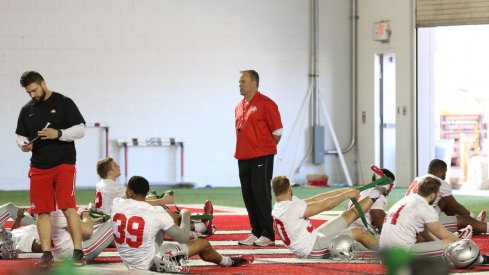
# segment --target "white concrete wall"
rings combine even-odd
[[[233,157],[235,142],[234,123],[234,108],[239,100],[238,81],[240,70],[254,68],[261,74],[260,90],[278,102],[285,127],[275,174],[288,174],[305,154],[308,135],[305,129],[291,129],[307,90],[309,61],[309,1],[289,0],[246,1],[228,0],[84,0],[0,0],[0,88],[4,94],[0,105],[0,140],[2,155],[0,162],[0,189],[28,189],[27,173],[30,154],[23,153],[16,147],[14,134],[18,112],[28,97],[18,83],[19,75],[27,69],[38,70],[45,78],[49,88],[69,96],[76,102],[87,122],[106,122],[110,127],[110,154],[123,165],[122,151],[114,145],[117,138],[143,137],[174,137],[185,141],[185,180],[201,186],[238,186],[237,164]],[[348,145],[350,137],[350,1],[320,1],[320,89],[343,147]],[[166,149],[130,148],[129,176],[139,174],[154,182],[179,180],[178,165],[172,156],[176,153]],[[78,142],[78,185],[91,186],[98,180],[93,166],[103,153],[100,129],[88,129],[86,137]],[[336,157],[328,156],[326,164],[321,166],[308,165],[301,173],[326,172],[334,182],[345,182]],[[394,23],[395,44],[404,47],[410,41],[400,40],[400,33],[409,31],[404,22]],[[366,60],[380,45],[364,42],[362,73],[368,72]],[[379,14],[368,19],[361,16],[361,25],[365,24],[362,36],[369,36],[371,21],[384,18]],[[399,75],[406,75],[411,66],[407,56],[400,57]],[[364,146],[368,139],[362,142],[362,163],[369,163],[370,146]],[[345,156],[354,178],[356,155],[352,152]],[[369,82],[363,78],[361,84],[362,98],[368,98]],[[404,18],[403,4],[394,10],[396,17]],[[331,138],[326,135],[326,149],[333,149]],[[407,91],[412,85],[400,82],[398,86]],[[364,15],[373,7],[364,5]],[[363,130],[362,137],[370,136]]]
[[[359,117],[358,121],[358,149],[359,153],[358,164],[360,178],[365,179],[371,173],[369,169],[370,164],[375,163],[375,123],[374,76],[374,58],[377,53],[394,53],[396,57],[396,107],[407,106],[407,115],[398,114],[396,118],[397,127],[396,134],[396,160],[396,185],[401,186],[408,186],[414,176],[415,140],[414,122],[415,116],[415,85],[414,70],[415,62],[414,47],[415,43],[414,34],[413,1],[368,0],[370,1],[358,1],[358,13],[359,17],[358,26],[358,110]],[[388,19],[392,30],[391,38],[389,43],[383,43],[373,40],[373,23]],[[366,111],[366,124],[361,123],[361,112]]]

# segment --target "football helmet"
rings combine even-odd
[[[17,258],[18,254],[15,249],[13,240],[12,239],[12,234],[4,228],[0,228],[0,259],[8,259]]]
[[[154,258],[155,265],[158,272],[185,273],[189,271],[188,262],[188,257],[187,255],[178,244],[170,243],[164,243],[159,249]]]
[[[442,256],[444,260],[448,262],[451,266],[455,268],[459,268],[463,269],[470,268],[476,265],[480,256],[480,250],[478,246],[470,239],[465,239],[452,243],[445,248]]]
[[[348,261],[354,258],[357,250],[357,245],[355,241],[350,236],[346,235],[338,235],[332,239],[330,244],[329,251],[332,259],[339,259],[344,261]]]

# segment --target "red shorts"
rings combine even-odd
[[[30,179],[30,196],[32,213],[36,214],[50,212],[56,210],[56,205],[59,209],[63,210],[76,207],[75,189],[76,171],[75,165],[71,164],[62,164],[49,169],[42,169],[31,167],[28,175]]]

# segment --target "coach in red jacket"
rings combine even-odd
[[[235,158],[238,159],[239,173],[243,198],[248,212],[252,232],[245,240],[239,241],[239,245],[250,245],[265,246],[274,245],[275,238],[271,213],[271,188],[270,184],[273,174],[273,164],[274,156],[277,152],[277,145],[281,137],[283,128],[278,107],[275,102],[258,91],[259,83],[259,74],[253,70],[241,71],[239,83],[240,93],[244,98],[237,105],[235,111],[235,122],[237,141],[236,145]]]

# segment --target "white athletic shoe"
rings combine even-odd
[[[238,242],[239,245],[253,245],[255,241],[259,240],[257,239],[260,239],[252,234],[248,234],[250,235],[245,239]]]
[[[472,239],[472,237],[473,229],[471,225],[466,225],[468,226],[464,228],[460,230],[459,229],[458,236],[461,239]]]
[[[253,244],[256,246],[263,246],[261,247],[267,246],[271,246],[275,245],[274,241],[273,241],[266,237],[262,236],[260,238],[256,240]]]

